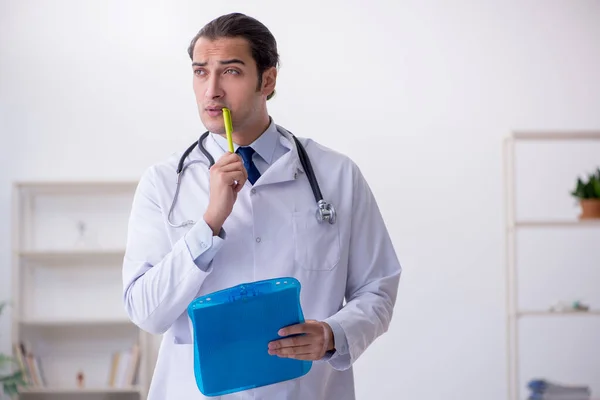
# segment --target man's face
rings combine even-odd
[[[234,131],[241,131],[255,126],[260,118],[267,94],[273,90],[266,88],[263,80],[263,88],[257,88],[258,78],[256,63],[252,57],[249,43],[243,38],[221,38],[212,40],[202,37],[196,42],[193,53],[193,87],[201,120],[208,131],[220,134],[225,134],[223,118],[221,108],[226,107],[230,109]]]

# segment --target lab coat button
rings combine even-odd
[[[201,248],[206,248],[206,244],[203,242],[200,243]]]
[[[261,238],[259,237],[257,237],[256,240],[257,243],[260,243],[261,242]]]
[[[255,194],[256,193],[256,189],[254,188],[252,189],[251,190],[251,194]]]

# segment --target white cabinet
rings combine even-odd
[[[124,310],[122,288],[122,267],[130,209],[137,182],[32,182],[15,184],[13,194],[13,329],[12,333],[14,348],[24,350],[25,355],[17,353],[28,371],[30,386],[20,395],[20,399],[145,399],[152,372],[150,353],[151,337],[129,321]]]

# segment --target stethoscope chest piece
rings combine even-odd
[[[326,221],[330,223],[330,224],[334,224],[336,220],[336,213],[335,209],[332,204],[328,203],[321,199],[318,203],[318,208],[316,212],[316,217],[319,223]]]

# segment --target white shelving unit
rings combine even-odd
[[[593,236],[600,239],[600,220],[582,220],[566,211],[564,200],[570,197],[566,189],[558,193],[544,193],[544,189],[539,189],[535,197],[544,209],[544,201],[560,203],[563,211],[559,217],[547,216],[544,211],[534,212],[535,217],[519,217],[517,193],[526,187],[517,184],[518,177],[516,166],[519,145],[535,146],[540,149],[547,150],[553,145],[573,151],[573,146],[600,145],[600,132],[587,132],[514,132],[504,140],[504,163],[506,206],[506,252],[507,304],[507,354],[508,400],[519,400],[525,398],[526,383],[523,379],[521,368],[523,360],[521,353],[521,324],[526,320],[533,324],[545,323],[544,328],[536,329],[542,342],[549,343],[555,332],[545,333],[561,320],[561,328],[570,329],[576,327],[582,332],[592,325],[585,325],[585,329],[581,329],[581,323],[600,323],[600,305],[597,301],[588,311],[552,311],[553,304],[547,304],[548,308],[521,308],[519,293],[520,285],[519,277],[523,270],[533,265],[519,265],[519,249],[525,248],[519,242],[519,235],[541,235],[559,237],[566,243],[573,239],[563,235],[572,235],[577,234],[579,239]],[[591,294],[590,287],[595,287],[596,293],[600,293],[600,274],[595,271],[600,270],[597,260],[598,245],[593,244],[587,247],[589,253],[579,256],[587,259],[587,273],[591,273],[592,277],[583,276],[578,279],[588,279],[585,285],[564,281],[564,286],[575,292],[579,287]],[[560,178],[564,184],[568,176],[570,189],[574,189],[576,176],[572,174],[573,170],[581,166],[569,166],[578,159],[561,159],[545,167],[554,171],[569,170]],[[598,385],[600,364],[594,361],[594,371],[588,372]],[[544,346],[538,345],[536,356],[544,357],[553,354],[554,349],[539,351]],[[539,271],[544,271],[544,267],[550,264],[545,257],[537,266]],[[573,267],[561,259],[554,264],[562,263],[561,267],[563,271]],[[600,164],[600,152],[595,152],[596,166]],[[592,391],[592,398],[599,399],[600,393]],[[528,165],[526,169],[537,169],[532,165]],[[577,382],[591,386],[592,382]],[[599,335],[600,331],[596,330],[592,335]],[[536,375],[529,378],[545,378]],[[574,361],[561,359],[565,363]],[[596,268],[589,268],[593,263]],[[544,171],[538,167],[537,172]],[[553,251],[550,247],[547,252]],[[590,152],[584,152],[589,156]]]
[[[146,398],[152,371],[150,356],[151,337],[128,320],[122,301],[122,266],[130,209],[137,182],[20,182],[13,185],[13,293],[12,297],[13,317],[12,334],[15,356],[19,348],[25,348],[35,361],[41,381],[31,383],[20,395],[19,399],[106,399],[141,400]],[[121,362],[129,354],[130,360],[122,363],[122,371],[114,373],[115,379],[111,379],[112,370],[117,370],[114,354],[121,354]],[[139,357],[131,356],[134,347],[138,353]],[[77,377],[83,373],[83,386]],[[119,383],[119,375],[127,377]]]

